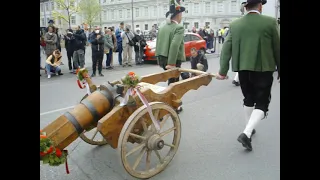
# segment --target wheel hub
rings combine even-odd
[[[147,146],[149,150],[161,150],[164,146],[164,142],[158,134],[157,134],[150,136],[148,140],[147,141]]]

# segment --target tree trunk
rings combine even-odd
[[[69,29],[71,29],[71,21],[70,18],[71,20],[70,15],[69,9],[67,9],[68,19]]]

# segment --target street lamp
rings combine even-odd
[[[134,31],[134,20],[133,13],[134,15],[133,10],[133,0],[131,0],[131,4],[132,18],[132,31]]]

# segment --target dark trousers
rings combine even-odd
[[[255,106],[255,109],[259,109],[265,112],[265,113],[268,112],[268,108],[271,100],[271,90],[273,82],[273,72],[263,72],[243,71],[239,71],[239,79],[241,88],[244,98],[244,105],[248,107],[252,107]]]
[[[108,54],[106,54],[106,67],[110,67],[110,65],[113,53],[112,49],[110,49]]]
[[[74,68],[74,64],[72,63],[73,55],[73,51],[67,51],[68,64],[69,70],[75,69]]]
[[[117,42],[118,55],[118,59],[119,65],[122,65],[122,50],[123,52],[122,42],[118,43]]]
[[[175,78],[170,78],[168,81],[168,85],[172,84],[170,83],[178,82],[179,81],[179,77]],[[180,68],[181,66],[181,62],[182,64],[181,60],[177,60],[176,65],[176,67]],[[163,66],[161,67],[165,70],[168,70],[164,67],[166,67],[167,63],[163,63],[159,66]]]
[[[92,64],[93,74],[96,74],[96,67],[98,63],[98,70],[100,74],[102,71],[102,63],[104,55],[103,51],[101,52],[97,52],[92,54]]]

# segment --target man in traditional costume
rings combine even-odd
[[[167,19],[167,23],[160,27],[158,33],[156,44],[156,56],[160,67],[166,70],[178,67],[181,67],[181,63],[186,60],[185,56],[184,39],[184,27],[180,24],[182,19],[182,14],[185,10],[185,7],[180,6],[180,2],[170,1],[170,10],[166,14]],[[168,81],[168,85],[175,82],[179,81],[179,77],[175,78],[170,78]],[[177,110],[180,111],[182,110],[180,106]]]
[[[251,135],[255,133],[255,129],[260,121],[265,118],[268,111],[269,104],[271,99],[271,90],[273,82],[273,74],[277,66],[278,69],[278,79],[280,79],[280,37],[279,30],[276,19],[268,16],[261,15],[262,7],[266,2],[266,0],[247,0],[245,7],[248,13],[243,17],[234,21],[230,25],[230,32],[223,46],[220,59],[220,70],[216,79],[225,79],[226,76],[229,69],[229,62],[232,57],[232,70],[239,73],[240,86],[244,97],[244,106],[245,118],[247,124],[243,132],[239,136],[237,140],[247,149],[250,151],[252,150],[251,139]]]

